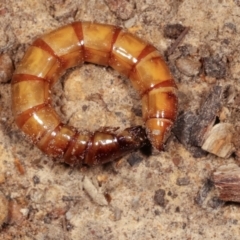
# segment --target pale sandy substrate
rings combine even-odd
[[[196,159],[173,137],[169,144],[166,151],[147,159],[139,154],[135,155],[144,159],[131,167],[127,161],[128,155],[117,164],[86,169],[72,169],[64,165],[53,162],[27,141],[14,124],[10,106],[10,81],[0,83],[0,201],[1,205],[0,218],[2,225],[8,203],[12,213],[2,226],[0,233],[0,239],[89,239],[120,239],[136,239],[140,240],[155,239],[240,239],[240,207],[236,204],[222,204],[217,198],[216,192],[210,185],[208,179],[217,167],[227,162],[234,162],[234,158],[222,159],[212,155]],[[184,57],[179,50],[168,60],[180,90],[180,110],[196,110],[214,85],[233,84],[237,89],[239,82],[239,54],[240,34],[239,1],[200,1],[183,0],[179,1],[151,0],[122,2],[121,9],[114,13],[109,8],[115,9],[110,1],[79,0],[74,1],[40,0],[0,0],[0,53],[7,53],[16,65],[33,39],[45,32],[76,20],[86,20],[118,25],[126,28],[156,46],[163,53],[173,41],[163,37],[163,27],[168,24],[180,23],[191,28],[180,45],[185,47],[190,55],[199,59],[210,56],[220,59],[227,71],[224,78],[217,79],[213,77],[204,78],[201,71],[191,77],[179,72],[175,65],[176,59]],[[136,114],[141,107],[138,96],[127,80],[110,69],[88,64],[69,72],[65,78],[54,90],[55,105],[64,120],[79,128],[95,129],[100,126],[116,126],[125,127],[142,123],[141,117]],[[90,186],[98,191],[93,199],[89,198]],[[105,198],[106,193],[112,199],[108,205]],[[236,111],[232,123],[237,124],[237,115]],[[87,109],[83,114],[82,109]]]

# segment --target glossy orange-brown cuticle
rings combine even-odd
[[[55,158],[59,158],[71,165],[92,165],[101,164],[118,158],[129,152],[136,150],[144,145],[148,136],[154,148],[161,150],[177,114],[177,106],[176,85],[166,64],[155,47],[126,31],[116,26],[104,24],[85,22],[75,22],[50,32],[35,40],[24,56],[13,75],[12,84],[12,101],[13,111],[18,127],[45,153]],[[117,133],[113,130],[100,130],[93,133],[76,129],[63,123],[51,105],[51,87],[67,69],[81,64],[85,61],[96,64],[110,66],[130,79],[134,87],[139,93],[142,98],[143,112],[143,118],[145,122],[146,132],[141,126],[126,128],[122,133]]]

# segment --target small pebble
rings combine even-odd
[[[33,178],[34,185],[41,183],[40,182],[40,180],[38,176],[34,175]]]
[[[117,207],[113,209],[115,210],[113,211],[114,213],[114,221],[119,221],[121,219],[122,211],[122,210]]]
[[[135,16],[131,18],[126,21],[125,22],[124,24],[127,29],[130,28],[134,26],[136,22],[136,17]]]
[[[37,203],[43,203],[45,200],[45,192],[41,189],[37,189],[33,188],[29,191],[29,195],[32,202]]]
[[[208,206],[214,209],[216,209],[223,206],[225,202],[221,200],[217,197],[215,197],[211,198],[208,202]]]
[[[226,74],[226,63],[216,57],[207,57],[203,59],[203,65],[206,75],[212,77],[219,79],[221,78],[225,78]]]
[[[185,27],[180,24],[169,24],[165,26],[164,29],[164,37],[167,38],[173,39],[177,39],[180,34],[184,31]]]
[[[176,156],[172,158],[173,165],[174,164],[177,168],[182,162],[182,160],[181,156]]]
[[[29,209],[27,208],[24,208],[20,209],[20,211],[24,217],[27,217],[29,213]]]
[[[132,209],[137,210],[137,209],[139,206],[140,202],[140,198],[137,196],[133,197],[133,198],[131,202]]]
[[[239,8],[240,6],[240,0],[234,0],[234,2]]]
[[[158,216],[162,213],[157,209],[155,210],[154,211],[155,215]]]
[[[127,20],[132,17],[134,8],[134,3],[126,0],[105,0],[106,5],[108,6],[111,11],[115,13],[117,17],[123,20]]]
[[[143,160],[143,156],[142,158],[138,153],[132,153],[128,158],[127,160],[130,165],[133,166],[139,163]]]
[[[107,205],[108,205],[108,203],[104,195],[98,191],[96,187],[93,184],[89,178],[85,176],[83,182],[83,187],[86,192],[91,198],[94,202],[102,206]]]
[[[183,178],[178,178],[176,184],[179,186],[185,186],[189,184],[190,182],[189,178],[187,177],[181,177]]]
[[[24,217],[22,212],[21,211],[22,208],[21,207],[19,203],[16,202],[18,201],[12,200],[11,200],[9,204],[9,223],[12,224],[16,224],[20,225],[24,219],[26,217]]]
[[[194,76],[198,75],[201,68],[201,63],[198,59],[190,57],[183,57],[176,60],[176,66],[180,72],[187,76]]]
[[[206,83],[211,84],[215,84],[217,80],[215,77],[205,76],[204,79]]]
[[[165,190],[161,189],[160,189],[156,191],[154,197],[154,199],[155,203],[163,207],[165,206]]]

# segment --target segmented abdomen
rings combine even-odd
[[[51,105],[51,87],[67,69],[81,64],[85,61],[97,64],[110,66],[130,79],[134,87],[140,94],[142,98],[142,110],[148,136],[152,144],[156,149],[161,150],[166,135],[169,131],[176,117],[177,107],[176,86],[168,68],[156,48],[118,27],[110,25],[85,22],[75,22],[69,25],[62,27],[35,40],[16,69],[12,81],[12,106],[17,125],[42,151],[54,157],[63,157],[65,162],[73,165],[82,163],[90,165],[106,162],[121,156],[127,152],[140,148],[145,143],[146,137],[141,127],[134,127],[126,129],[123,133],[119,134],[109,131],[99,131],[92,133],[75,129],[62,123]]]

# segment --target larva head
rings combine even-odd
[[[142,147],[147,142],[147,138],[144,128],[140,127],[133,127],[125,129],[122,133],[116,134],[114,132],[106,131],[99,131],[95,132],[91,139],[91,143],[89,146],[83,163],[87,165],[96,165],[101,164],[115,160],[121,157],[127,153],[131,152]]]
[[[126,129],[120,134],[117,137],[120,149],[123,153],[129,152],[134,150],[139,149],[144,146],[147,142],[147,136],[145,130],[145,129],[140,126],[135,126],[137,127],[131,127]]]
[[[166,119],[156,118],[151,118],[146,121],[146,128],[147,134],[154,149],[160,151],[163,149],[163,145],[166,140],[169,136],[172,125],[173,124],[172,121]]]

